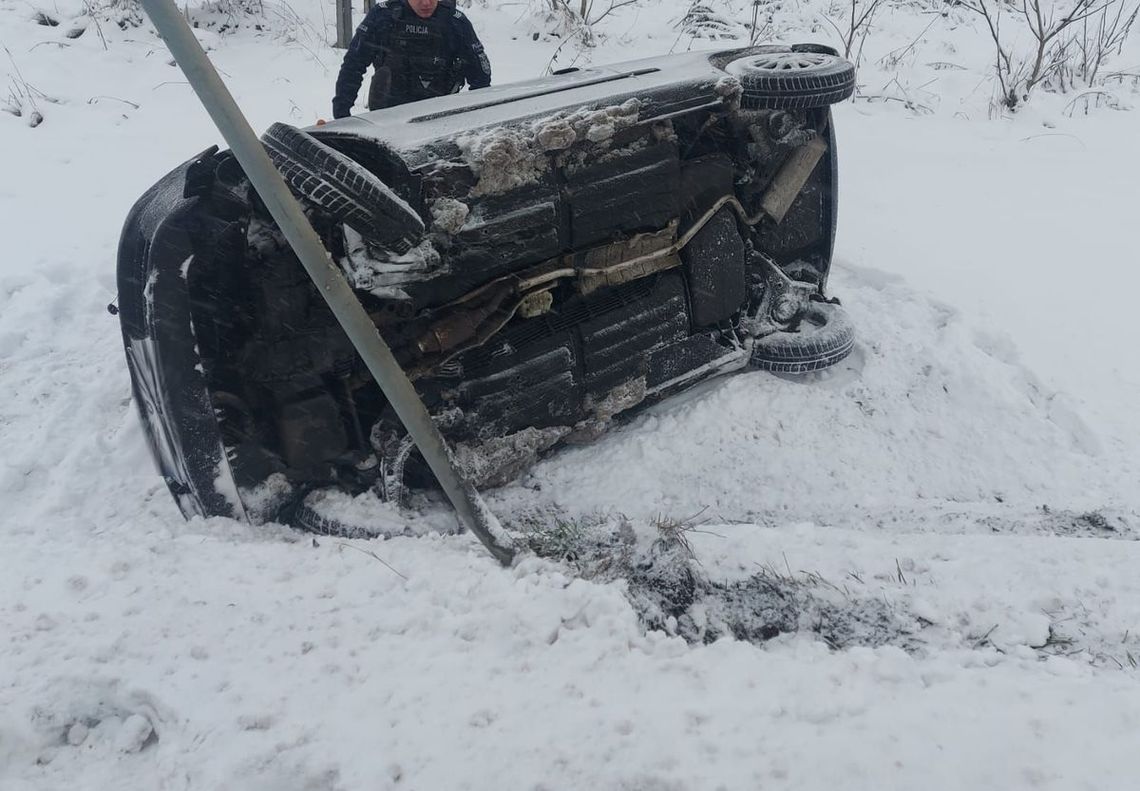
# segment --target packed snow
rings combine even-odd
[[[596,442],[555,453],[486,499],[503,524],[549,546],[502,569],[438,501],[418,497],[408,509],[344,497],[337,513],[377,524],[390,540],[343,539],[218,519],[184,521],[149,457],[133,403],[114,303],[117,236],[131,204],[169,169],[221,140],[158,38],[125,4],[0,0],[6,81],[0,92],[0,538],[0,790],[61,789],[615,789],[1134,789],[1140,770],[1134,735],[1140,724],[1140,378],[1135,217],[1140,172],[1139,41],[1127,40],[1097,90],[1039,91],[1013,115],[994,103],[993,45],[983,19],[957,5],[884,5],[862,45],[858,96],[835,109],[840,151],[840,229],[829,291],[842,299],[860,334],[854,354],[834,370],[796,379],[750,371],[720,378],[623,421]],[[500,84],[568,66],[747,43],[753,4],[643,0],[614,9],[585,37],[534,5],[468,6]],[[267,1],[256,18],[226,4],[192,8],[200,39],[259,132],[276,120],[304,126],[327,116],[340,53],[332,47],[332,3]],[[811,1],[762,5],[765,38],[836,44],[846,9]],[[647,575],[681,570],[683,608],[647,596]],[[597,538],[595,556],[549,550],[583,536]],[[437,223],[458,222],[458,207],[439,207]]]

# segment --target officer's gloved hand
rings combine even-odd
[[[338,119],[348,117],[350,114],[351,107],[335,101],[333,103],[333,115],[334,119]]]

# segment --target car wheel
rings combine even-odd
[[[274,123],[261,138],[270,158],[294,193],[352,228],[368,241],[399,253],[405,252],[418,242],[424,231],[423,221],[415,211],[376,176],[358,163],[306,133],[286,124]]]
[[[841,57],[824,52],[786,50],[749,55],[731,61],[725,65],[725,71],[739,79],[743,90],[741,102],[746,109],[801,109],[822,108],[844,100],[853,93],[855,85],[855,69],[853,64]]]
[[[324,515],[306,498],[298,504],[291,520],[293,526],[311,533],[347,538],[374,538],[376,534],[362,526]]]
[[[750,360],[752,366],[764,370],[783,373],[806,373],[826,368],[839,362],[849,355],[853,348],[855,335],[854,327],[847,313],[837,304],[814,302],[808,307],[797,332],[777,332],[757,339],[754,343]]]

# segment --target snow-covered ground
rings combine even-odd
[[[34,85],[44,123],[0,115],[0,789],[528,789],[973,788],[1134,789],[1140,772],[1134,737],[1140,722],[1140,542],[1140,335],[1134,312],[1140,113],[1100,108],[1073,114],[1069,96],[1040,95],[1015,119],[990,119],[989,44],[979,23],[950,8],[944,15],[888,7],[866,45],[863,96],[905,95],[933,112],[866,98],[836,108],[841,150],[841,225],[832,284],[861,332],[857,352],[839,369],[799,382],[751,372],[723,380],[651,409],[592,446],[561,452],[487,499],[508,524],[583,524],[625,515],[643,532],[656,520],[696,517],[690,539],[705,577],[729,587],[764,568],[837,612],[881,620],[833,649],[805,615],[800,632],[757,644],[726,638],[701,646],[642,626],[620,583],[578,579],[570,567],[530,557],[503,571],[471,537],[438,534],[378,542],[336,540],[218,520],[184,522],[149,461],[130,398],[117,321],[110,316],[117,237],[128,208],[158,176],[219,139],[165,50],[148,29],[82,23],[82,3],[0,0],[0,35],[10,87]],[[306,125],[327,114],[339,55],[325,43],[332,8],[310,1],[267,5],[267,29],[201,35],[258,130],[279,119]],[[469,9],[501,82],[540,74],[558,47],[521,4]],[[643,2],[614,12],[592,57],[597,63],[725,42],[689,39],[675,28],[682,5]],[[785,11],[805,38],[826,41],[835,34],[808,2]],[[443,511],[386,515],[422,529],[450,524]],[[1140,72],[1140,46],[1132,40],[1117,66]],[[1122,82],[1115,99],[1125,107],[1139,98]],[[914,53],[882,60],[917,39]],[[61,24],[36,24],[41,9]]]

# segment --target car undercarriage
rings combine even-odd
[[[464,474],[479,487],[505,484],[558,444],[591,442],[620,415],[714,375],[750,366],[796,374],[833,365],[850,351],[854,335],[842,309],[824,295],[835,232],[837,163],[830,104],[850,92],[851,71],[790,69],[793,78],[766,82],[735,66],[779,55],[836,70],[847,62],[810,45],[802,51],[766,47],[707,56],[704,71],[671,80],[658,68],[642,72],[660,84],[637,86],[638,69],[550,78],[501,97],[413,107],[387,128],[356,118],[303,131],[277,123],[262,137],[269,154],[306,207],[309,218],[449,442]],[[400,502],[408,489],[432,484],[409,437],[230,153],[210,149],[170,175],[135,206],[119,252],[124,334],[135,388],[159,463],[185,513],[243,515],[256,521],[293,519],[305,494],[329,486]]]

